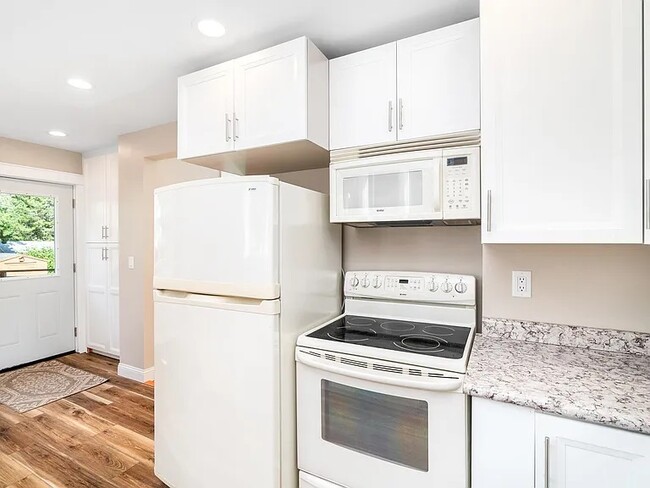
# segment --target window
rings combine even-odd
[[[0,193],[0,278],[33,277],[41,277],[56,273],[56,263],[55,228],[56,198],[51,196],[8,193]]]

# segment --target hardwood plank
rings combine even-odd
[[[86,433],[80,431],[53,417],[48,414],[44,414],[34,419],[27,418],[22,422],[9,429],[2,434],[2,439],[4,443],[13,447],[15,451],[24,449],[33,445],[41,445],[55,447],[68,447],[77,445],[82,442],[90,436]]]
[[[113,480],[114,483],[121,488],[166,488],[167,486],[155,476],[152,470],[148,467],[142,464],[137,464],[123,474]],[[220,484],[215,483],[215,487]]]
[[[153,467],[154,455],[154,443],[152,439],[127,429],[119,425],[115,425],[97,436],[97,440],[108,444],[136,459],[141,463]]]
[[[111,403],[110,401],[100,397],[94,394],[89,391],[84,391],[68,397],[67,396],[66,400],[90,412],[97,408]]]
[[[137,460],[103,442],[96,436],[79,445],[65,449],[62,453],[84,468],[88,470],[96,476],[109,480],[121,474],[138,463]]]
[[[154,427],[154,417],[146,412],[140,412],[134,409],[131,410],[125,409],[123,405],[112,404],[98,409],[94,413],[109,421],[122,426],[137,433],[153,439]]]
[[[114,424],[64,399],[41,407],[42,411],[49,414],[70,426],[93,435],[97,434]]]
[[[20,480],[31,474],[31,471],[15,459],[9,455],[0,453],[0,486],[5,486],[11,484]]]
[[[21,480],[8,486],[7,488],[51,488],[52,486],[46,482],[36,475],[32,474]]]
[[[110,387],[97,392],[97,395],[112,402],[112,403],[122,405],[129,408],[138,408],[153,415],[154,407],[154,403],[153,399],[132,392],[126,389],[118,387]]]

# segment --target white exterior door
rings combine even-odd
[[[480,125],[480,112],[479,19],[474,19],[465,22],[402,40],[397,42],[398,138],[402,140],[447,134],[478,129]]]
[[[650,436],[628,432],[623,430],[536,413],[535,420],[536,486],[552,488],[610,488],[614,487],[637,488],[647,488],[650,484]]]
[[[394,42],[342,57],[330,61],[330,150],[397,141],[396,117],[397,110],[396,101],[397,85],[396,64],[396,43]]]
[[[179,78],[178,87],[178,157],[182,159],[226,152],[234,150],[233,127],[233,61],[228,62],[193,73]]]
[[[258,302],[198,295],[156,292],[154,299],[154,343],[156,379],[155,398],[155,474],[171,487],[213,488],[217,479],[219,486],[231,488],[280,488],[280,439],[279,324],[279,305],[278,301]],[[270,305],[272,310],[263,310]]]
[[[483,243],[642,243],[642,109],[642,0],[567,1],[561,0],[523,0],[513,1],[496,0],[481,2],[482,161],[483,195]]]
[[[303,37],[238,59],[234,61],[235,83],[235,147],[239,150],[307,138],[307,39]]]
[[[270,177],[244,177],[233,179],[224,178],[201,180],[160,188],[155,191],[154,206],[154,288],[184,291],[214,295],[240,296],[252,298],[271,299],[280,297],[279,273],[278,180]]]
[[[0,230],[0,238],[12,245],[15,254],[41,256],[43,267],[36,270],[26,271],[19,267],[9,270],[0,269],[0,369],[6,368],[71,351],[75,348],[74,286],[73,281],[73,224],[72,187],[0,178],[0,217],[4,224]],[[21,229],[11,225],[17,218],[21,222]],[[53,255],[54,265],[49,261],[48,255]],[[0,256],[11,257],[11,253],[5,253]]]

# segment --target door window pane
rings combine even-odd
[[[343,204],[345,209],[376,208],[419,206],[423,204],[423,173],[420,169],[416,171],[400,172],[349,177],[343,177]]]
[[[321,420],[322,438],[327,441],[369,455],[422,471],[428,471],[428,406],[426,401],[388,395],[347,386],[321,379]]]
[[[0,278],[31,277],[41,277],[56,273],[55,221],[56,198],[50,196],[4,193],[0,193]]]

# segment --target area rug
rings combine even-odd
[[[50,360],[0,374],[0,402],[18,412],[23,413],[96,386],[107,381],[107,379],[67,365],[55,360]]]

